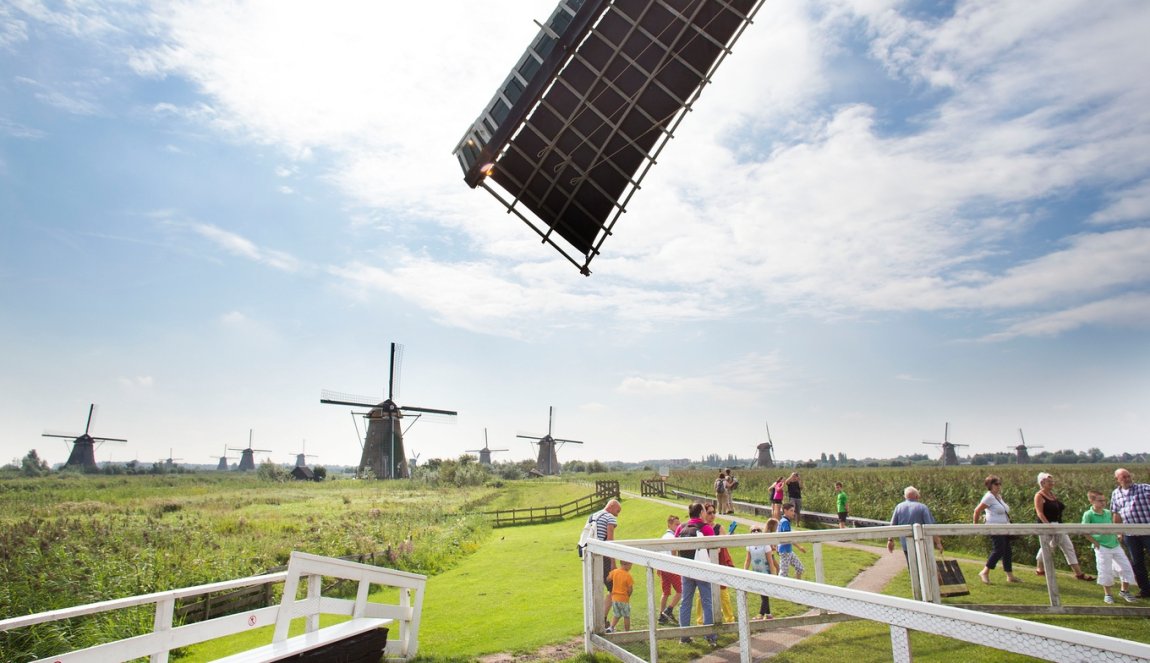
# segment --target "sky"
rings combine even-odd
[[[559,460],[752,457],[769,432],[779,459],[936,453],[947,423],[960,455],[1009,451],[1019,440],[1048,449],[1150,452],[1150,48],[1150,4],[1141,0],[955,1],[771,0],[762,7],[661,155],[585,277],[483,191],[468,189],[452,151],[556,5],[551,0],[417,3],[176,0],[169,2],[7,0],[0,10],[0,463],[35,450],[53,464],[66,460],[69,444],[42,432],[81,433],[90,403],[99,404],[92,435],[129,439],[97,449],[97,461],[212,463],[230,447],[268,449],[255,457],[288,463],[304,449],[318,465],[358,463],[362,429],[348,408],[319,404],[321,389],[384,397],[391,341],[405,345],[398,404],[459,411],[452,421],[417,420],[406,436],[410,456],[449,458],[490,443],[496,461],[535,458],[527,435],[543,435],[554,406],[553,435],[585,443],[560,447]]]

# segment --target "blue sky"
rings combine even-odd
[[[358,462],[356,430],[346,409],[318,404],[321,388],[383,396],[390,340],[406,345],[399,403],[460,411],[455,423],[418,422],[408,435],[409,449],[427,459],[482,447],[484,427],[499,460],[534,457],[531,446],[515,434],[542,434],[554,405],[555,435],[587,442],[560,449],[560,459],[640,459],[754,453],[768,420],[779,457],[800,459],[841,452],[857,457],[923,452],[950,421],[953,439],[973,453],[1007,450],[1022,427],[1030,445],[1111,452],[1150,451],[1150,93],[1149,4],[1139,1],[911,3],[849,0],[767,2],[670,143],[585,279],[483,192],[467,189],[451,151],[555,5],[521,0],[463,3],[108,2],[43,3],[19,0],[0,6],[0,379],[0,460],[37,450],[52,462],[63,462],[68,446],[40,433],[81,430],[89,402],[101,405],[93,433],[130,439],[98,450],[97,459],[210,461],[249,437],[284,463],[305,446],[321,465]]]

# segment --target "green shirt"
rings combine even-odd
[[[847,501],[848,497],[844,490],[837,493],[836,498],[837,512],[843,513],[847,511]]]
[[[1113,520],[1111,511],[1105,508],[1101,513],[1097,513],[1091,508],[1084,512],[1081,523],[1086,524],[1112,524]],[[1113,534],[1093,534],[1092,537],[1099,545],[1105,548],[1112,549],[1118,546],[1117,536]]]

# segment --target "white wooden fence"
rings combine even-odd
[[[584,647],[588,653],[600,649],[629,662],[658,661],[657,640],[727,632],[738,633],[742,662],[751,662],[750,633],[780,626],[776,622],[751,622],[746,607],[747,593],[760,594],[820,609],[825,615],[801,620],[803,624],[862,619],[889,624],[894,662],[912,661],[908,630],[921,631],[1052,661],[1117,661],[1150,660],[1150,645],[978,611],[940,604],[932,537],[937,536],[1008,534],[1023,535],[1057,532],[1072,534],[1107,533],[1150,534],[1150,525],[1034,525],[916,525],[709,537],[686,539],[651,539],[608,542],[590,540],[583,556],[584,618]],[[822,544],[829,541],[908,537],[908,559],[914,595],[926,600],[905,599],[822,584]],[[737,624],[658,628],[657,570],[668,571],[710,583],[713,591],[720,584],[736,591]],[[604,625],[603,556],[632,562],[633,574],[645,567],[647,582],[647,620],[648,660],[635,655],[619,645],[637,640],[635,633],[605,634]],[[716,565],[665,554],[668,550],[746,546],[780,542],[813,543],[815,560],[815,583]],[[1058,600],[1055,573],[1047,572],[1046,579],[1052,589],[1052,603]],[[1046,569],[1056,569],[1047,550]],[[1132,617],[1145,611],[1127,609]],[[714,610],[717,621],[722,611]]]
[[[166,663],[171,650],[271,625],[275,626],[270,644],[223,659],[231,663],[273,661],[316,649],[385,626],[389,627],[389,636],[398,631],[398,639],[387,640],[385,655],[390,658],[407,659],[414,656],[418,648],[418,634],[426,576],[332,558],[293,551],[287,571],[108,601],[1,620],[0,631],[149,605],[154,606],[155,616],[152,632],[42,659],[36,663],[104,663],[148,657],[152,663]],[[172,624],[176,600],[242,587],[284,583],[283,598],[279,604],[180,626]],[[325,577],[357,581],[358,588],[355,600],[322,596],[322,581]],[[399,588],[399,598],[395,604],[367,602],[371,586]],[[344,615],[351,619],[320,629],[320,614]],[[304,618],[305,634],[288,638],[289,623],[296,618]],[[301,580],[306,581],[306,597],[297,600],[297,589]]]

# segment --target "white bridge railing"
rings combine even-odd
[[[857,529],[845,529],[673,539],[650,539],[608,542],[591,540],[583,556],[584,620],[584,651],[602,650],[629,662],[658,661],[657,639],[730,632],[738,633],[742,662],[751,662],[750,632],[782,626],[861,619],[889,624],[894,662],[912,661],[908,630],[921,631],[1051,661],[1113,661],[1150,660],[1150,645],[940,603],[932,538],[936,536],[1008,534],[1027,535],[1056,532],[1072,534],[1107,533],[1150,534],[1150,525],[976,525],[892,526]],[[914,595],[926,600],[906,599],[822,584],[822,544],[826,542],[886,538],[908,538],[908,558]],[[714,592],[719,584],[736,591],[737,624],[658,628],[657,571],[667,571],[710,583]],[[784,542],[814,544],[815,583],[706,563],[667,554],[670,550],[725,547],[729,548]],[[637,570],[645,566],[647,585],[647,632],[605,634],[604,623],[603,556],[631,562]],[[747,593],[765,595],[818,609],[824,613],[814,617],[751,623],[747,607]],[[648,660],[637,656],[620,645],[644,639],[648,640]],[[1053,602],[1057,600],[1055,573],[1047,572]],[[1052,572],[1055,567],[1049,551],[1044,551],[1046,568]],[[1132,617],[1147,609],[1127,609]],[[715,609],[716,621],[722,612]]]
[[[275,626],[268,645],[226,658],[230,661],[273,661],[310,651],[384,627],[399,638],[387,639],[384,651],[386,658],[413,658],[418,648],[418,635],[426,576],[349,561],[307,554],[293,551],[287,571],[101,602],[0,620],[0,632],[143,606],[154,607],[153,632],[40,659],[36,663],[104,663],[149,657],[151,663],[165,663],[174,649],[267,626]],[[279,604],[183,625],[173,623],[176,600],[244,587],[284,583],[284,594]],[[359,583],[354,600],[323,596],[322,578],[344,579]],[[372,586],[398,588],[398,599],[394,604],[367,601]],[[320,627],[320,614],[341,615],[351,618],[332,626]],[[305,634],[291,638],[287,637],[292,620],[303,618]],[[297,600],[297,587],[305,587],[305,597]]]

